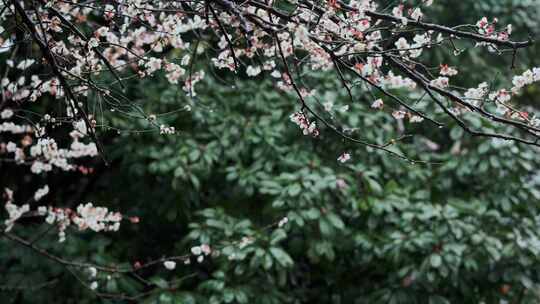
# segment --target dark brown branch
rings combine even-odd
[[[531,40],[522,42],[515,42],[496,39],[473,33],[457,30],[444,26],[436,24],[422,22],[407,18],[407,24],[413,26],[425,29],[426,30],[432,30],[441,33],[449,34],[458,37],[470,39],[476,41],[491,43],[496,45],[509,47],[515,49],[528,47],[533,43]],[[402,23],[402,19],[386,14],[369,11],[365,11],[365,14],[370,17],[379,20],[384,20],[398,23]],[[345,9],[355,11],[357,10],[345,4],[340,5]]]
[[[374,87],[386,96],[390,98],[410,111],[440,127],[444,125],[428,117],[424,114],[418,111],[407,104],[400,99],[372,81],[367,78],[363,76],[348,64],[335,55],[335,54],[324,45],[320,45],[333,59],[336,62],[344,66],[358,77],[363,81]]]
[[[425,161],[415,160],[410,159],[404,155],[398,153],[388,149],[387,147],[393,145],[399,140],[409,137],[411,137],[406,135],[399,138],[398,140],[394,139],[383,145],[379,145],[370,143],[369,142],[353,138],[344,133],[339,130],[334,126],[328,122],[322,117],[308,106],[301,92],[293,78],[291,73],[277,34],[275,34],[274,38],[277,45],[280,56],[283,63],[285,72],[290,80],[292,86],[302,105],[302,108],[305,108],[311,114],[319,121],[320,121],[334,132],[343,138],[349,141],[367,146],[376,149],[381,150],[394,156],[414,163],[426,163]]]
[[[3,236],[10,240],[26,247],[45,257],[50,260],[54,261],[63,265],[76,267],[79,268],[86,268],[93,267],[100,271],[109,272],[125,272],[117,268],[100,266],[92,264],[75,262],[71,261],[65,259],[52,254],[49,252],[15,235],[6,232],[2,232]]]
[[[390,62],[404,73],[408,77],[414,81],[425,90],[428,94],[441,108],[445,113],[458,123],[461,128],[468,133],[474,136],[490,137],[519,142],[530,145],[538,146],[540,147],[539,141],[531,141],[516,137],[500,134],[477,131],[470,128],[465,122],[460,119],[445,106],[442,103],[433,93],[434,91],[446,97],[452,96],[451,100],[457,101],[461,104],[468,104],[465,101],[449,92],[446,91],[429,84],[420,76],[415,72],[396,60],[390,57],[386,57]]]

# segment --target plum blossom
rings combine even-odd
[[[407,49],[411,48],[410,47],[410,45],[404,37],[400,37],[395,43],[396,48],[400,50]]]
[[[331,101],[327,101],[323,103],[323,108],[324,106],[325,111],[330,112],[332,109],[334,105],[335,104]]]
[[[160,134],[168,135],[173,134],[176,132],[175,127],[172,126],[160,125]]]
[[[178,84],[180,78],[184,76],[185,74],[185,69],[184,69],[178,65],[173,63],[168,63],[166,64],[165,65],[165,69],[167,72],[166,77],[168,81],[172,84]]]
[[[195,246],[191,248],[191,253],[194,255],[200,255],[202,252],[202,250],[200,246]]]
[[[413,41],[415,42],[414,46],[416,47],[420,47],[426,45],[431,42],[430,36],[426,33],[424,34],[417,34],[413,37]]]
[[[13,152],[15,152],[17,150],[17,146],[13,141],[12,143],[11,141],[7,143],[6,147],[6,151],[10,153]]]
[[[160,69],[161,69],[162,65],[162,59],[151,57],[144,64],[145,69],[146,67],[146,73],[151,74]]]
[[[424,119],[424,118],[418,115],[411,115],[409,119],[409,122],[414,123],[418,123],[423,121]]]
[[[36,60],[31,59],[27,59],[22,61],[17,65],[17,69],[24,70],[30,67],[35,61]]]
[[[442,88],[448,87],[449,83],[449,79],[446,77],[438,77],[430,82],[430,85],[437,87]]]
[[[494,92],[490,94],[489,95],[488,97],[490,100],[504,103],[510,101],[511,97],[511,93],[509,92],[505,89],[501,89],[499,90]]]
[[[12,117],[14,113],[11,109],[5,109],[1,112],[0,113],[0,118],[3,119],[8,119]]]
[[[316,138],[319,134],[319,132],[315,123],[316,122],[310,122],[306,116],[301,112],[297,112],[292,114],[291,113],[290,120],[296,124],[303,130],[303,134],[306,135],[311,135]]]
[[[246,74],[251,77],[257,76],[257,75],[261,73],[261,68],[257,66],[258,67],[250,66],[252,65],[248,66],[246,70]]]
[[[200,247],[202,252],[206,255],[210,255],[211,251],[212,253],[210,246],[207,244],[201,244]]]
[[[75,211],[68,208],[40,207],[38,209],[38,214],[45,217],[45,222],[52,225],[54,224],[58,228],[59,242],[64,242],[66,238],[66,229],[73,224],[75,225],[82,231],[89,229],[96,232],[105,231],[118,231],[123,216],[117,212],[110,212],[106,207],[94,207],[92,203],[88,203],[86,204],[80,204]]]
[[[25,204],[21,206],[16,206],[18,205],[13,204],[13,193],[10,189],[6,188],[5,192],[7,199],[5,206],[5,208],[8,214],[8,218],[4,221],[5,227],[6,225],[5,231],[8,232],[13,228],[14,224],[22,215],[30,210],[29,204]]]
[[[420,8],[414,8],[410,14],[411,19],[419,21],[423,16],[423,14]]]
[[[285,217],[281,219],[278,223],[278,227],[280,227],[280,228],[287,224],[289,220],[287,217]]]
[[[449,67],[449,66],[445,64],[440,66],[440,75],[445,76],[454,76],[458,74],[458,73],[457,69],[453,68],[454,67]]]
[[[513,77],[512,82],[513,85],[512,92],[516,93],[522,88],[525,86],[532,84],[533,82],[537,82],[540,81],[540,68],[536,67],[535,68],[527,70],[520,75],[517,75]]]
[[[91,38],[90,40],[89,38],[88,44],[89,48],[97,48],[99,45],[99,40],[96,38]]]
[[[345,189],[347,186],[347,184],[345,180],[340,178],[336,180],[336,187],[339,189]]]
[[[197,256],[197,262],[202,263],[204,260],[204,256],[207,256],[211,254],[213,252],[208,244],[202,244],[199,246],[195,246],[191,248],[191,253],[196,256]]]
[[[392,13],[394,17],[399,18],[402,24],[402,25],[406,26],[408,22],[407,18],[403,16],[404,6],[405,5],[401,4],[392,9]]]
[[[405,111],[394,111],[393,110],[392,115],[394,118],[400,120],[398,119],[403,119],[405,117],[406,113]]]
[[[350,160],[351,159],[351,155],[348,153],[343,153],[343,154],[339,156],[337,160],[342,163],[344,163]]]
[[[394,17],[402,17],[403,15],[404,5],[400,4],[392,9],[392,13]]]
[[[488,17],[484,17],[476,23],[476,25],[478,28],[478,32],[481,34],[488,36],[494,32],[495,30],[495,24],[496,24],[498,20],[496,18],[490,23],[487,18]]]
[[[48,185],[45,185],[45,186],[37,190],[34,195],[34,199],[36,202],[40,200],[46,195],[49,193],[49,189]]]
[[[382,109],[384,105],[384,103],[382,99],[377,99],[371,104],[371,108],[378,109]]]
[[[29,133],[33,130],[31,126],[27,125],[18,125],[12,122],[5,122],[0,124],[0,132],[12,133],[13,134],[20,134]]]
[[[465,98],[469,99],[473,99],[476,100],[481,99],[487,94],[488,90],[488,86],[487,82],[483,82],[476,88],[471,88],[467,90],[464,94]]]
[[[94,278],[97,276],[97,269],[94,267],[90,267],[86,270],[88,270],[89,276],[89,277]]]
[[[205,77],[205,75],[204,71],[199,71],[194,73],[184,81],[184,85],[182,89],[191,96],[196,96],[196,92],[193,89],[195,85]]]
[[[43,216],[47,214],[47,207],[45,206],[39,206],[37,210],[38,214],[38,215]]]
[[[88,203],[86,204],[82,204],[77,207],[77,212],[71,219],[74,224],[78,226],[80,230],[90,229],[96,232],[103,231],[118,231],[122,217],[120,213],[111,212],[105,207],[94,207],[92,203]]]
[[[169,270],[174,270],[176,267],[176,262],[172,261],[165,261],[163,264],[166,269]]]
[[[408,78],[405,78],[400,75],[395,75],[390,71],[387,76],[383,79],[382,84],[386,87],[390,89],[397,89],[404,88],[412,90],[413,89],[417,86],[415,82]]]
[[[241,240],[238,247],[241,248],[243,248],[253,243],[256,240],[252,237],[244,236]]]

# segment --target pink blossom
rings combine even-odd
[[[351,155],[348,153],[343,153],[343,154],[339,156],[337,160],[342,163],[344,163],[350,160],[351,159]]]

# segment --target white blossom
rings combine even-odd
[[[0,118],[3,119],[8,119],[12,117],[14,113],[11,109],[5,109],[1,112],[0,113]]]
[[[43,197],[49,193],[49,189],[48,185],[46,185],[36,191],[34,195],[34,199],[36,202],[40,200],[41,200],[42,196]]]
[[[379,98],[380,99],[376,99],[371,105],[371,108],[378,109],[383,109],[381,108],[385,105],[384,104],[383,100]]]
[[[392,116],[396,119],[403,119],[405,117],[406,113],[407,112],[401,111],[393,111]]]
[[[35,61],[36,60],[31,59],[27,59],[22,61],[17,65],[17,69],[25,70],[26,69],[30,67]]]
[[[191,251],[193,255],[200,255],[202,252],[202,250],[200,246],[195,246],[191,248]]]
[[[170,270],[174,270],[176,267],[176,262],[172,261],[165,261],[163,264],[166,269]]]
[[[423,117],[416,115],[412,115],[411,117],[410,115],[409,122],[414,123],[418,123],[423,121],[424,119]]]
[[[344,163],[350,160],[351,159],[351,155],[348,153],[343,153],[343,154],[339,156],[337,160],[342,163]]]
[[[97,269],[94,267],[89,267],[88,270],[89,275],[91,278],[95,278],[97,274]]]
[[[257,66],[258,67],[250,66],[252,65],[248,66],[246,70],[246,74],[251,77],[257,76],[257,75],[261,73],[261,68]]]
[[[445,88],[448,87],[449,83],[449,79],[446,77],[438,77],[430,82],[430,85],[441,88]]]

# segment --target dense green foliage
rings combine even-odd
[[[63,187],[70,175],[60,176],[51,186],[56,200],[71,203],[81,200],[108,203],[109,208],[141,217],[139,225],[124,223],[119,233],[100,235],[70,233],[65,244],[57,244],[54,233],[39,242],[40,246],[71,260],[121,265],[173,255],[188,254],[192,246],[207,243],[222,254],[169,271],[160,265],[140,271],[158,290],[144,298],[145,303],[496,303],[503,299],[513,303],[538,303],[536,292],[540,281],[540,185],[538,149],[509,142],[470,137],[449,120],[447,129],[433,129],[428,123],[400,126],[389,115],[370,108],[372,96],[358,89],[354,94],[359,97],[346,113],[338,109],[349,102],[346,93],[324,90],[340,85],[335,75],[319,75],[321,101],[335,102],[333,115],[326,118],[343,124],[356,137],[383,144],[405,133],[419,134],[391,146],[418,162],[408,162],[385,153],[347,142],[325,127],[319,139],[303,136],[288,116],[299,109],[295,97],[280,92],[268,80],[251,81],[233,80],[221,75],[208,78],[198,89],[198,97],[191,99],[159,78],[131,83],[128,97],[137,102],[149,113],[170,113],[158,117],[180,131],[178,135],[168,136],[128,131],[145,129],[147,122],[111,116],[111,124],[122,131],[105,133],[108,156],[113,160],[109,168],[95,162],[96,172],[67,187]],[[2,241],[0,247],[1,293],[13,303],[92,303],[111,300],[99,299],[77,282],[68,270],[24,248]],[[101,288],[106,292],[135,294],[148,290],[131,276],[99,274]],[[495,15],[503,14],[511,1],[492,1],[494,6],[485,7],[475,1],[475,10],[492,10]],[[16,232],[30,239],[46,229],[28,221],[34,228]],[[55,277],[59,279],[54,286],[34,291],[30,288]],[[524,101],[538,105],[538,88],[532,88]],[[351,152],[352,159],[344,165],[335,159],[343,152]],[[474,57],[473,50],[459,65],[487,59]],[[282,227],[274,225],[285,216],[289,222]],[[525,58],[534,58],[522,53],[522,64],[529,63]],[[465,3],[462,10],[471,10]]]

